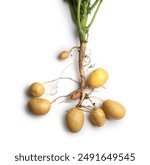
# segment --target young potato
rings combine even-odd
[[[42,98],[33,98],[28,102],[28,106],[31,112],[37,115],[44,115],[48,113],[51,107],[51,103],[47,100]]]
[[[81,95],[81,91],[75,91],[69,95],[69,97],[71,100],[75,100],[80,99]]]
[[[95,70],[90,73],[87,79],[87,83],[88,87],[93,88],[98,88],[104,85],[104,84],[107,80],[109,76],[107,71],[101,68],[99,68]]]
[[[108,118],[118,119],[122,119],[125,115],[126,111],[124,106],[121,104],[115,101],[108,99],[109,100],[105,100],[103,103],[101,108],[103,109],[105,113]]]
[[[68,58],[70,56],[70,52],[66,51],[62,51],[59,55],[58,57],[60,60],[64,60]]]
[[[29,87],[29,91],[30,95],[34,97],[38,97],[44,94],[45,90],[44,86],[40,83],[38,82],[36,82],[30,85],[32,86]]]
[[[102,109],[98,108],[93,110],[92,110],[89,117],[92,124],[97,126],[100,127],[104,125],[106,121],[106,117],[104,111]]]
[[[83,126],[84,122],[84,115],[83,111],[78,109],[78,108],[75,107],[75,108],[70,109],[67,113],[66,118],[66,122],[69,129],[72,133],[76,133],[76,132],[80,131]]]

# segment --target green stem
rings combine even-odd
[[[90,7],[89,12],[90,12],[94,9],[97,4],[98,4],[99,0],[95,0],[94,4]]]
[[[79,31],[81,31],[81,27],[80,16],[80,10],[81,4],[81,0],[78,0],[77,13],[77,20]]]
[[[69,0],[68,4],[69,3],[71,15],[73,20],[76,25],[77,23],[77,18],[76,15],[77,17],[76,10],[73,6]]]
[[[95,12],[91,21],[87,27],[87,30],[89,30],[94,21],[99,9],[101,4],[103,0],[99,0],[99,3]]]

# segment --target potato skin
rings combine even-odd
[[[104,125],[106,121],[106,117],[104,111],[102,109],[98,108],[93,110],[92,110],[89,117],[92,124],[97,126],[100,127]]]
[[[80,131],[83,126],[84,122],[84,115],[83,111],[78,109],[78,108],[75,107],[75,108],[70,109],[67,113],[66,118],[66,122],[69,129],[72,133],[76,133],[76,132]]]
[[[103,86],[106,81],[107,81],[109,76],[107,71],[101,68],[99,68],[95,70],[90,73],[87,79],[87,85],[91,88],[97,88]]]
[[[121,104],[115,101],[108,99],[109,100],[105,100],[103,103],[101,108],[103,109],[108,119],[109,118],[118,119],[118,120],[123,118],[125,115],[126,111],[125,107]]]
[[[36,82],[32,84],[31,85],[29,89],[29,91],[30,95],[34,97],[38,97],[44,94],[45,90],[44,86],[40,83],[38,82]]]
[[[68,58],[70,54],[71,53],[67,51],[62,51],[59,55],[58,57],[60,60],[64,60]]]
[[[31,112],[37,115],[44,115],[48,113],[51,107],[51,103],[47,100],[42,98],[33,98],[28,102],[28,106]]]

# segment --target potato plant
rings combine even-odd
[[[77,57],[78,55],[79,81],[73,79],[69,77],[60,77],[57,79],[48,81],[47,83],[55,82],[61,79],[66,79],[71,80],[78,83],[78,88],[66,95],[67,99],[74,100],[78,100],[77,105],[66,112],[66,124],[69,130],[74,133],[80,131],[84,124],[84,113],[87,112],[89,113],[89,120],[94,126],[101,127],[106,123],[107,119],[111,118],[114,119],[122,119],[125,115],[125,109],[123,105],[115,101],[109,99],[105,100],[99,99],[102,101],[101,106],[97,106],[91,98],[91,94],[96,90],[94,89],[102,88],[104,84],[105,84],[109,77],[108,72],[104,69],[100,67],[92,71],[87,75],[85,69],[87,67],[92,68],[90,64],[90,58],[87,54],[87,45],[88,41],[89,31],[93,23],[101,5],[103,0],[95,0],[94,2],[91,0],[65,0],[69,7],[71,13],[72,19],[77,28],[78,35],[79,41],[79,46],[72,47],[69,51],[66,50],[61,52],[58,56],[58,60],[65,60],[70,56],[73,49],[76,49],[78,52]],[[33,97],[28,103],[29,110],[36,115],[44,115],[48,113],[52,105],[55,101],[64,96],[59,96],[52,101],[42,98],[43,95],[46,91],[43,83],[35,82],[29,88],[29,94]],[[84,101],[89,99],[90,105],[86,105],[88,104]]]

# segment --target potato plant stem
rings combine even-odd
[[[79,69],[80,77],[81,85],[80,83],[81,91],[81,96],[79,102],[77,106],[80,107],[82,106],[82,102],[84,101],[86,93],[85,90],[86,86],[86,82],[84,68],[84,63],[85,55],[86,47],[86,43],[85,42],[81,42],[80,46],[79,59]]]
[[[81,4],[81,0],[78,0],[77,13],[77,21],[79,32],[81,31],[81,23],[80,20],[81,22],[80,17],[80,10]]]
[[[89,30],[93,23],[97,14],[102,2],[104,1],[102,0],[97,1],[99,2],[95,12],[93,16],[91,21],[87,27],[87,32]],[[97,3],[96,2],[96,4],[97,4]],[[94,5],[94,7],[95,7],[95,6]]]
[[[98,4],[99,0],[95,0],[95,1],[91,7],[90,8],[90,12],[94,9],[97,4]]]

